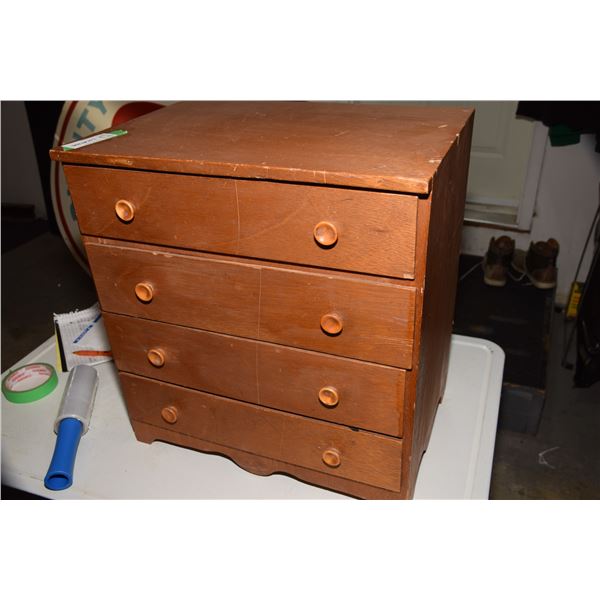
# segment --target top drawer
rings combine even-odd
[[[414,279],[417,198],[406,195],[315,186],[170,174],[139,171],[65,165],[65,172],[82,234],[179,247],[408,279]]]

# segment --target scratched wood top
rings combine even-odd
[[[428,195],[439,163],[463,128],[473,110],[453,107],[410,106],[401,104],[363,104],[311,102],[179,102],[120,125],[129,134],[71,151],[65,151],[58,147],[50,151],[52,159],[68,163],[121,167],[191,174],[265,179],[385,190]]]

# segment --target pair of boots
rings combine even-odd
[[[551,289],[556,286],[557,276],[556,260],[559,252],[559,244],[555,239],[551,238],[546,241],[531,242],[528,251],[516,249],[514,239],[507,236],[496,238],[492,237],[483,263],[484,273],[484,282],[489,286],[501,287],[506,284],[509,267],[521,275],[519,279],[526,275],[535,287],[544,290]]]

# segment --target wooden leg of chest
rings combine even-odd
[[[131,423],[138,442],[151,443],[155,441],[164,441],[184,447],[221,455],[232,460],[240,467],[256,475],[267,476],[276,473],[281,473],[295,477],[302,481],[327,489],[333,489],[343,494],[364,499],[405,499],[405,495],[352,481],[333,477],[314,471],[279,461],[263,457],[210,442],[138,421],[132,420]]]

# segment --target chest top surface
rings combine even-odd
[[[453,107],[410,106],[401,104],[383,104],[316,102],[179,102],[120,125],[128,134],[67,152],[58,146],[51,151],[51,157],[62,162],[202,175],[251,178],[375,189],[418,194],[430,193],[433,177],[441,161],[471,115],[473,110]]]

